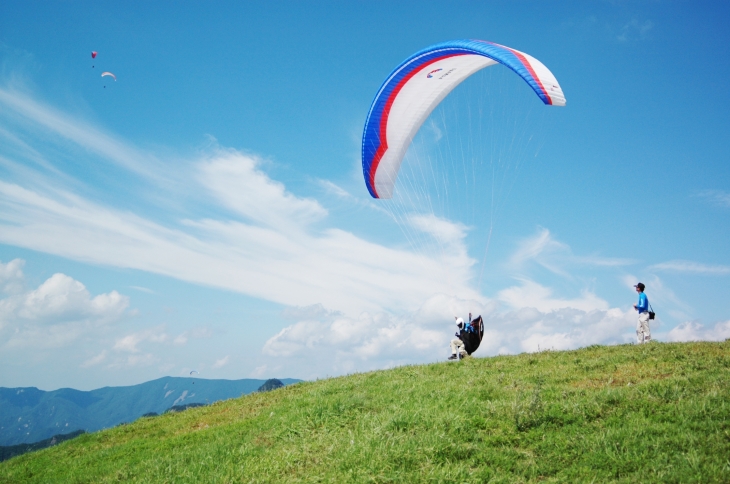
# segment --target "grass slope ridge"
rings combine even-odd
[[[31,444],[20,444],[12,446],[0,446],[0,461],[6,460],[12,457],[18,456],[30,452],[35,451],[53,446],[65,441],[77,437],[85,432],[82,430],[78,430],[67,434],[60,434],[56,435],[51,438],[42,440]]]
[[[639,346],[588,347],[581,350],[469,359],[460,362],[413,366],[293,385],[265,393],[258,393],[177,414],[167,414],[94,434],[87,434],[45,450],[11,459],[0,465],[0,482],[271,482],[637,482],[730,482],[730,341],[719,343],[652,344]]]
[[[90,432],[132,421],[147,413],[162,413],[174,405],[205,404],[236,397],[256,391],[265,381],[256,379],[231,380],[170,377],[165,377],[133,386],[115,387],[106,387],[90,391],[83,391],[67,388],[46,392],[33,387],[25,388],[0,388],[0,446],[34,443],[60,433],[65,433],[81,429]],[[283,379],[287,385],[300,380]]]

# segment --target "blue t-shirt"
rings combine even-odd
[[[639,294],[639,300],[637,305],[637,309],[640,314],[648,311],[648,299],[646,295],[642,292],[640,293]]]

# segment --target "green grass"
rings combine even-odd
[[[714,343],[627,345],[489,358],[469,358],[461,362],[413,366],[298,384],[263,394],[254,394],[177,414],[142,419],[132,424],[84,436],[45,450],[17,457],[0,464],[0,482],[294,482],[730,482],[730,341]]]

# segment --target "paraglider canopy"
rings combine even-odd
[[[195,370],[194,370],[190,372],[190,376],[192,376],[195,372],[195,374],[199,374],[199,372]]]
[[[106,71],[101,74],[101,77],[110,76],[116,81],[117,80],[115,75],[113,73]]]
[[[91,54],[92,59],[95,59],[97,55],[97,52],[96,51],[92,51]]]
[[[373,198],[391,199],[402,160],[412,140],[423,123],[436,106],[460,83],[481,69],[498,64],[507,67],[524,80],[544,104],[563,107],[566,103],[565,97],[555,77],[541,62],[527,54],[492,42],[477,40],[455,40],[434,45],[412,55],[400,64],[385,81],[372,102],[365,125],[362,142],[362,167],[366,185]]]

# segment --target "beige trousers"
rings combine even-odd
[[[452,354],[456,355],[458,350],[461,354],[462,356],[466,356],[466,351],[464,345],[464,344],[460,339],[456,338],[452,340],[450,345]]]
[[[649,325],[649,312],[645,312],[640,314],[637,323],[636,333],[637,335],[637,344],[647,343],[651,341],[651,337]]]

